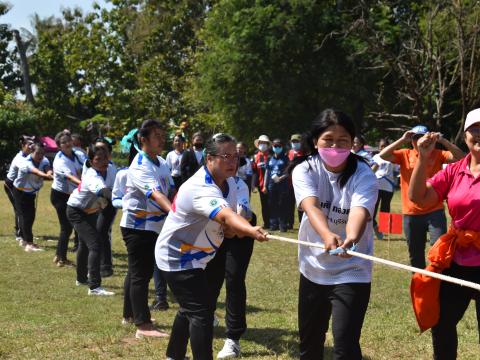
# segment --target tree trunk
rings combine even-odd
[[[17,46],[20,58],[24,88],[25,93],[27,102],[33,105],[34,104],[34,100],[31,83],[30,79],[29,68],[28,62],[26,54],[27,48],[26,44],[23,42],[18,31],[19,30],[13,30],[13,32]]]

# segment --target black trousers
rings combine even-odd
[[[101,251],[101,270],[112,270],[112,246],[111,229],[116,215],[117,209],[109,202],[108,206],[101,211],[98,216],[97,223],[97,230],[100,235],[102,244]]]
[[[377,201],[375,205],[374,215],[373,218],[373,223],[375,227],[377,224],[376,218],[378,210],[380,207],[380,212],[385,212],[389,213],[391,208],[390,206],[392,198],[394,193],[382,190],[379,190],[378,195]]]
[[[183,182],[181,176],[172,176],[172,178],[174,182],[175,189],[178,191]]]
[[[225,238],[215,257],[209,262],[206,268],[207,279],[209,284],[212,297],[212,303],[215,310],[217,300],[225,278],[226,288],[226,337],[233,340],[239,340],[247,328],[246,319],[246,304],[247,294],[245,280],[254,245],[254,239],[247,237],[241,238],[236,237],[232,238]],[[256,223],[256,217],[251,222],[254,227]]]
[[[271,184],[268,189],[268,199],[270,210],[269,209],[270,224],[270,228],[276,229],[279,228],[283,231],[287,231],[288,213],[288,204],[289,198],[288,189],[288,185],[286,179],[283,182]]]
[[[14,189],[13,182],[9,180],[6,177],[4,184],[4,189],[7,196],[12,206],[14,211],[15,223],[15,233],[16,237],[24,238],[23,237],[22,232],[20,227],[19,224],[19,220],[18,211],[15,204],[14,193]]]
[[[258,190],[260,198],[262,213],[263,222],[264,226],[266,229],[270,228],[270,217],[269,198],[269,194],[267,193],[263,193],[259,188]]]
[[[480,296],[478,292],[472,289],[447,282],[442,281],[440,287],[440,316],[439,321],[436,326],[432,328],[432,337],[434,352],[434,359],[439,360],[448,360],[457,358],[457,350],[458,342],[456,326],[463,316],[468,307],[471,300],[477,300],[477,305],[480,300]],[[443,272],[443,274],[469,281],[480,283],[480,266],[472,267],[462,266],[452,262],[451,267]]]
[[[133,318],[135,325],[139,325],[151,323],[151,316],[148,304],[148,290],[149,282],[152,277],[154,266],[154,253],[155,245],[158,235],[156,232],[121,227],[122,236],[127,248],[128,262],[128,269],[124,284],[124,297],[123,318]]]
[[[91,290],[101,286],[100,264],[101,246],[101,238],[96,228],[97,218],[97,214],[86,214],[83,210],[73,207],[67,205],[66,213],[69,220],[77,232],[79,239],[79,246],[77,252],[77,263],[76,267],[77,281],[84,283],[87,282]]]
[[[60,232],[56,250],[56,256],[61,260],[66,260],[69,240],[73,230],[73,227],[67,217],[67,203],[70,195],[66,193],[61,192],[54,189],[51,189],[50,199],[52,204],[56,210],[60,225]]]
[[[305,360],[314,360],[323,359],[324,343],[329,324],[330,315],[332,318],[332,329],[334,341],[333,359],[362,360],[362,355],[359,341],[362,327],[370,296],[371,283],[349,283],[334,285],[320,285],[312,282],[302,275],[300,275],[298,314],[300,342],[300,359]]]
[[[213,318],[214,310],[212,306],[212,299],[205,270],[199,269],[190,269],[192,270],[162,272],[180,307],[174,320],[166,353],[167,357],[177,360],[183,360],[185,356],[189,339],[194,360],[212,360],[213,322]]]
[[[23,235],[23,240],[29,243],[33,243],[33,234],[32,230],[35,218],[36,211],[35,204],[36,194],[32,194],[21,191],[14,188],[14,192],[15,206],[17,210],[19,223],[19,227]]]

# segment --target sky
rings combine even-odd
[[[91,10],[94,0],[6,0],[12,7],[8,13],[0,18],[0,23],[5,23],[9,24],[14,28],[18,29],[23,27],[32,32],[31,19],[33,14],[37,13],[41,18],[48,17],[53,15],[58,17],[61,16],[61,8],[70,8],[79,7],[85,10]],[[100,5],[104,5],[104,0],[96,0]]]

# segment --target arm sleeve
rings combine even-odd
[[[437,193],[440,199],[442,200],[446,199],[450,185],[450,180],[449,172],[452,167],[450,165],[443,169],[437,173],[431,178],[426,181],[429,183]]]
[[[442,150],[441,152],[442,160],[442,164],[446,164],[447,163],[449,158],[452,157],[453,157],[453,155],[450,151],[446,151]]]
[[[124,195],[126,183],[126,171],[119,171],[116,175],[112,192],[112,201],[119,200],[120,200],[120,202]]]
[[[128,176],[134,187],[141,191],[145,196],[149,198],[153,192],[161,190],[161,185],[158,180],[154,177],[152,172],[147,170],[149,169],[144,165],[140,168],[128,169]]]
[[[218,212],[224,208],[227,208],[229,205],[218,188],[211,186],[205,186],[193,196],[192,202],[193,210],[196,213],[212,219],[218,214]]]
[[[375,205],[377,200],[378,194],[378,185],[376,177],[370,169],[365,168],[359,175],[355,183],[351,200],[350,208],[355,207],[362,207],[366,208],[369,212],[370,216],[373,217]]]
[[[391,162],[395,164],[401,165],[403,157],[404,149],[400,149],[398,150],[394,150],[392,154],[393,155],[393,159]]]
[[[305,198],[315,196],[313,197],[318,197],[317,191],[318,185],[318,176],[309,166],[308,162],[305,161],[295,167],[292,174],[292,179],[295,195],[297,206],[300,207],[301,203]]]

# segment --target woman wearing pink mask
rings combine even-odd
[[[377,182],[374,174],[363,159],[350,151],[355,134],[355,128],[351,119],[343,112],[327,109],[322,112],[314,121],[310,130],[303,139],[306,156],[296,159],[293,164],[298,164],[293,171],[293,183],[297,205],[304,213],[299,232],[299,240],[325,245],[325,251],[319,248],[303,246],[299,247],[299,263],[300,277],[298,315],[301,359],[322,359],[326,334],[331,316],[334,344],[333,359],[361,359],[362,355],[359,341],[364,318],[370,296],[372,264],[368,261],[346,255],[345,250],[354,247],[356,251],[368,254],[373,254],[373,230],[372,221],[378,190]]]

